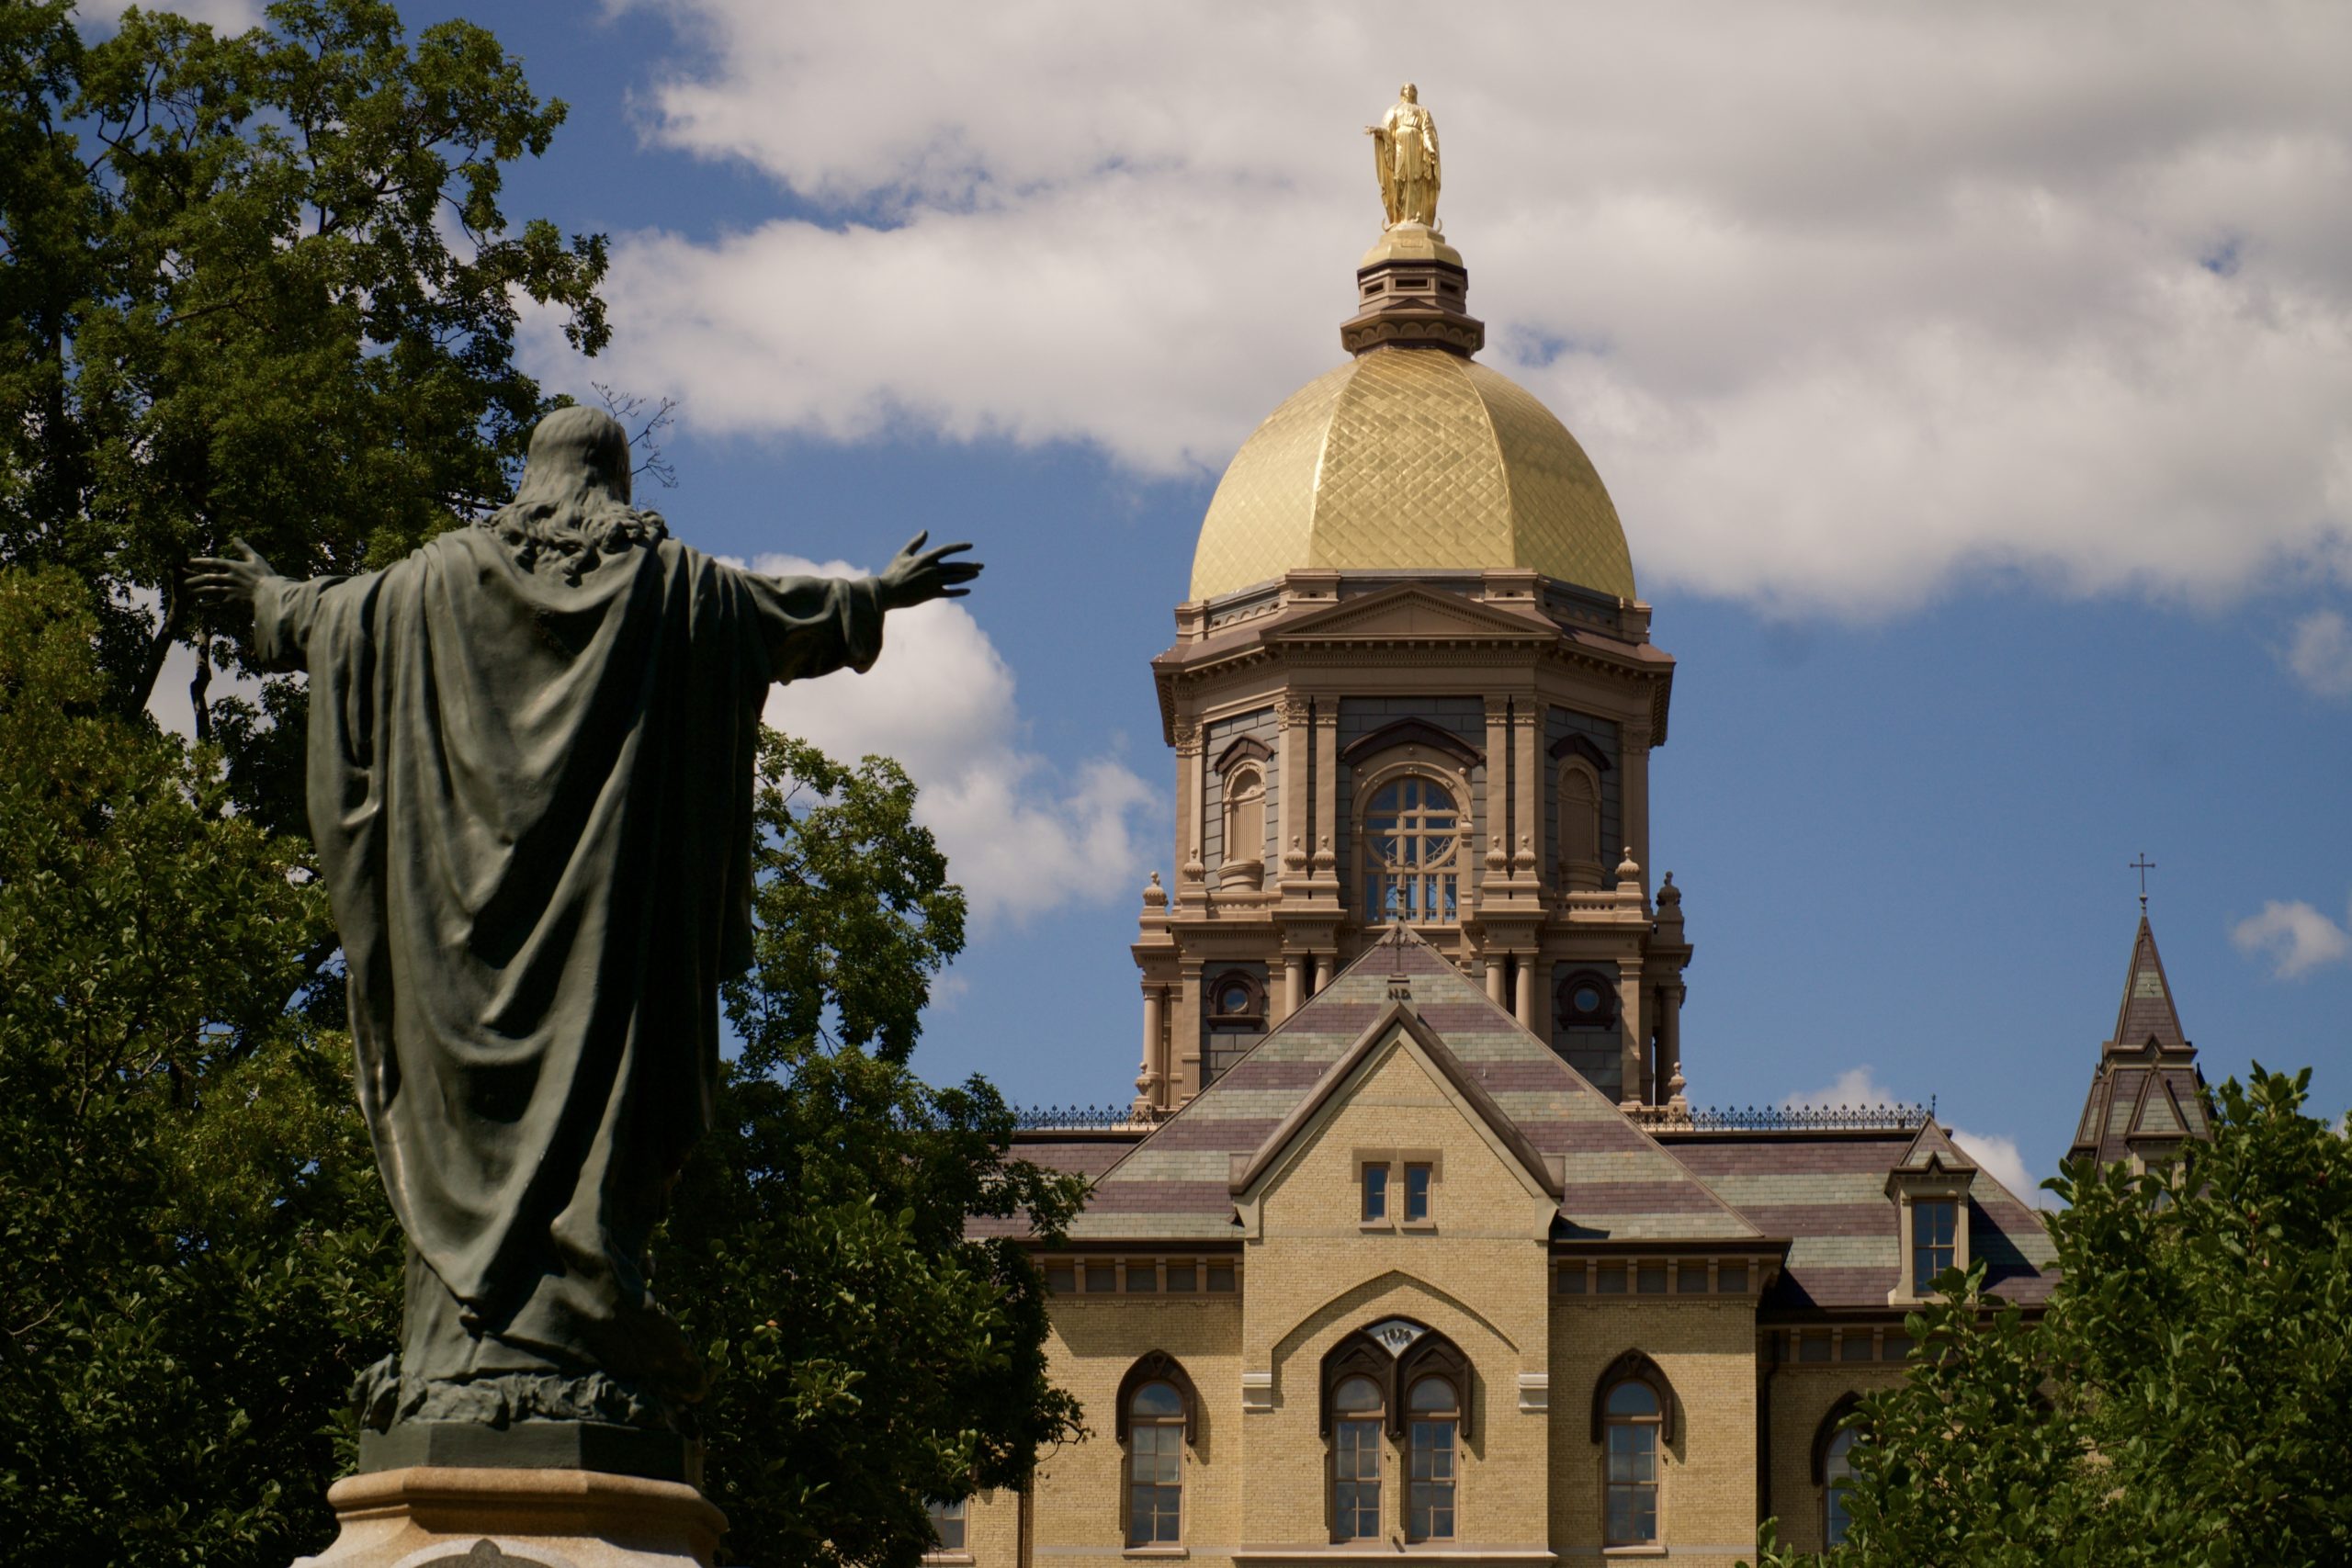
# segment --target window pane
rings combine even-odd
[[[1867,1361],[1871,1359],[1871,1344],[1868,1333],[1849,1331],[1841,1341],[1839,1359],[1846,1361]]]
[[[1046,1264],[1046,1278],[1049,1291],[1063,1293],[1074,1292],[1076,1286],[1076,1269],[1072,1264],[1065,1262]]]
[[[1181,1416],[1182,1413],[1182,1397],[1172,1385],[1165,1382],[1154,1381],[1143,1384],[1132,1397],[1130,1407],[1132,1414],[1140,1416]]]
[[[1558,1276],[1560,1292],[1565,1293],[1585,1293],[1587,1290],[1587,1268],[1583,1262],[1572,1261],[1560,1269]]]
[[[939,1540],[939,1551],[960,1553],[966,1547],[966,1525],[967,1501],[960,1499],[953,1502],[929,1501],[926,1505],[927,1515]]]
[[[1091,1293],[1114,1292],[1116,1289],[1115,1266],[1108,1262],[1090,1263],[1085,1266],[1086,1291]]]
[[[1426,1221],[1430,1216],[1432,1168],[1428,1164],[1409,1164],[1405,1167],[1406,1183],[1405,1217],[1408,1221]]]
[[[1676,1284],[1678,1293],[1706,1293],[1708,1287],[1707,1265],[1703,1261],[1683,1260],[1677,1265]]]
[[[1449,1379],[1433,1376],[1417,1380],[1408,1397],[1408,1408],[1417,1411],[1452,1411],[1457,1409],[1455,1391]]]
[[[1656,1392],[1645,1382],[1630,1380],[1617,1383],[1610,1392],[1605,1406],[1607,1414],[1613,1416],[1656,1416],[1660,1412]]]
[[[1799,1360],[1803,1362],[1825,1362],[1830,1360],[1828,1335],[1826,1331],[1806,1331],[1802,1334],[1799,1344]]]
[[[1157,1264],[1147,1262],[1130,1262],[1125,1267],[1125,1288],[1130,1292],[1157,1293]]]
[[[1384,1403],[1378,1387],[1371,1379],[1361,1376],[1351,1376],[1341,1382],[1333,1394],[1333,1408],[1338,1411],[1354,1413],[1378,1411]]]
[[[1386,1218],[1388,1168],[1385,1165],[1368,1165],[1363,1167],[1363,1219],[1369,1222]]]
[[[1626,1269],[1623,1264],[1602,1264],[1598,1270],[1598,1293],[1624,1293],[1626,1290]]]
[[[1335,1423],[1333,1460],[1334,1489],[1334,1532],[1341,1540],[1365,1539],[1376,1536],[1379,1530],[1380,1423],[1375,1420],[1345,1420]],[[1368,1380],[1350,1379],[1349,1383],[1360,1382],[1371,1389]],[[1349,1384],[1343,1382],[1340,1393],[1346,1393]],[[1376,1407],[1377,1391],[1372,1391]]]
[[[1196,1292],[1197,1286],[1196,1265],[1189,1261],[1169,1263],[1166,1267],[1167,1288],[1170,1293]]]
[[[1641,1263],[1636,1271],[1638,1291],[1645,1293],[1665,1293],[1667,1287],[1667,1266],[1662,1263]]]
[[[1212,1292],[1232,1292],[1235,1288],[1235,1271],[1233,1264],[1212,1262],[1206,1266],[1206,1289]]]
[[[1748,1287],[1748,1266],[1743,1261],[1721,1263],[1717,1270],[1718,1289],[1724,1292],[1744,1292]]]

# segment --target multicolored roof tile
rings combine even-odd
[[[2093,1156],[2110,1163],[2165,1151],[2185,1137],[2208,1137],[2204,1085],[2192,1045],[2181,1027],[2149,922],[2142,914],[2113,1036],[2103,1046],[2069,1157]]]

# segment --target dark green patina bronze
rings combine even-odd
[[[429,1462],[580,1467],[693,1479],[692,1415],[704,1378],[693,1348],[648,1290],[646,1246],[683,1159],[708,1122],[718,1065],[718,984],[750,961],[751,818],[759,714],[770,684],[874,663],[888,610],[960,592],[979,567],[914,540],[879,578],[774,580],[702,554],[671,538],[660,514],[631,506],[627,433],[608,414],[573,407],[540,423],[514,502],[376,574],[296,581],[279,576],[249,549],[198,563],[191,582],[212,598],[251,603],[260,660],[310,675],[308,800],[313,835],[347,962],[358,1094],[409,1252],[401,1342],[362,1379],[363,1469]]]

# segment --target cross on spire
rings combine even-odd
[[[2139,873],[2140,884],[2139,899],[2143,915],[2146,913],[2148,897],[2146,884],[2146,873],[2155,868],[2156,863],[2148,860],[2143,850],[2136,860],[2129,865]]]

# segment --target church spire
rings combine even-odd
[[[2171,1156],[2184,1138],[2207,1136],[2203,1079],[2195,1061],[2195,1049],[2183,1032],[2147,915],[2141,913],[2113,1034],[2104,1044],[2069,1157],[2094,1156],[2103,1162],[2131,1160],[2138,1164]]]

